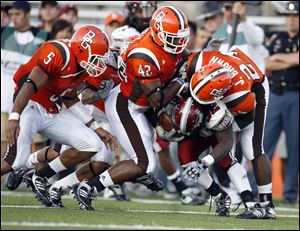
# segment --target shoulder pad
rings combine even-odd
[[[209,108],[206,120],[206,127],[215,131],[221,131],[226,129],[232,124],[234,117],[232,113],[230,112],[222,101],[218,101],[210,106],[210,108]]]

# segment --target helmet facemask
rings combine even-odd
[[[180,31],[176,34],[168,32],[162,31],[157,34],[159,39],[164,43],[163,48],[166,52],[174,54],[178,54],[183,52],[183,51],[186,47],[189,41],[190,32],[188,27],[185,29]]]
[[[104,73],[107,67],[106,64],[107,59],[108,61],[109,55],[110,54],[106,54],[103,56],[101,55],[91,54],[91,49],[92,48],[88,47],[89,52],[89,56],[88,61],[83,60],[81,61],[80,62],[80,66],[85,69],[88,74],[94,77],[97,77]]]

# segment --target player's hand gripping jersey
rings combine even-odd
[[[238,115],[245,114],[252,111],[254,108],[255,101],[255,97],[252,92],[254,91],[254,87],[256,83],[262,83],[265,77],[264,75],[253,61],[239,49],[235,49],[227,54],[215,50],[211,51],[202,51],[192,54],[189,58],[187,68],[187,76],[189,80],[194,73],[202,68],[202,66],[212,63],[218,63],[223,66],[228,68],[232,77],[231,82],[231,86],[224,94],[222,100],[228,108],[234,115]]]

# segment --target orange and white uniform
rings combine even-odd
[[[45,43],[38,49],[29,62],[21,66],[15,74],[14,79],[16,84],[15,95],[17,95],[22,86],[26,81],[32,69],[37,66],[43,72],[47,75],[48,81],[44,87],[40,89],[37,93],[33,94],[29,102],[23,111],[20,118],[20,133],[17,140],[16,149],[11,148],[5,158],[13,169],[18,169],[24,166],[29,156],[34,136],[38,132],[55,142],[71,146],[80,151],[97,152],[103,150],[103,143],[93,130],[87,127],[82,120],[81,120],[70,111],[65,109],[61,109],[58,103],[61,97],[68,96],[69,91],[76,90],[78,86],[86,77],[85,71],[77,65],[77,61],[68,44],[68,40],[54,40]]]
[[[130,159],[134,160],[136,164],[146,166],[147,172],[152,172],[155,167],[155,154],[152,148],[148,148],[153,146],[155,130],[146,118],[144,112],[151,107],[147,97],[144,93],[141,84],[159,81],[163,84],[170,80],[182,58],[182,54],[173,55],[165,51],[152,40],[150,28],[143,33],[123,52],[118,61],[119,72],[119,76],[122,81],[120,85],[113,89],[105,103],[107,116],[111,125],[116,132],[116,135],[122,147],[128,154]]]
[[[201,51],[193,54],[189,57],[186,71],[188,80],[190,79],[194,73],[202,68],[202,66],[212,63],[218,63],[225,67],[227,67],[232,77],[231,81],[233,85],[224,94],[222,100],[228,108],[235,116],[234,130],[242,130],[242,136],[241,140],[243,152],[248,160],[252,160],[256,156],[263,152],[262,143],[262,137],[269,92],[268,80],[253,61],[239,49],[235,49],[228,53],[224,53],[217,51]]]

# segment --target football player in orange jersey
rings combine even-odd
[[[91,195],[95,186],[98,192],[111,185],[135,179],[140,178],[153,171],[155,166],[155,154],[152,148],[154,139],[154,129],[148,121],[144,114],[148,109],[153,108],[157,112],[174,97],[184,87],[184,83],[180,78],[172,79],[172,77],[183,58],[183,52],[189,40],[189,30],[187,18],[180,10],[170,6],[157,9],[154,13],[151,19],[149,28],[125,50],[119,59],[119,75],[122,80],[121,84],[112,90],[105,103],[106,112],[109,120],[124,151],[126,151],[130,158],[129,160],[121,161],[92,180],[87,183],[83,182],[74,188],[74,194],[77,201],[81,204],[81,208],[86,209],[92,209],[91,202]]]
[[[108,132],[100,127],[98,123],[90,116],[86,112],[76,93],[76,88],[85,78],[84,72],[96,78],[103,73],[107,67],[105,63],[109,49],[108,39],[105,33],[97,27],[91,26],[85,26],[78,29],[74,34],[70,40],[55,40],[46,42],[41,46],[27,64],[21,66],[14,76],[16,84],[15,98],[13,108],[9,118],[8,129],[8,136],[9,150],[6,156],[1,161],[1,175],[12,170],[17,170],[24,166],[30,154],[30,147],[33,138],[36,132],[40,132],[55,142],[69,145],[73,148],[65,152],[42,169],[36,172],[32,177],[32,182],[35,188],[36,196],[47,206],[52,205],[47,197],[48,193],[46,183],[46,179],[61,171],[71,167],[93,156],[95,153],[103,151],[105,148],[101,140],[107,144],[111,149],[115,149],[117,144],[113,136]],[[60,98],[69,110],[61,110],[58,102]]]
[[[222,53],[218,51],[203,51],[192,54],[189,58],[186,72],[187,76],[190,80],[190,90],[194,99],[201,104],[209,104],[221,99],[235,116],[234,131],[241,131],[241,142],[243,154],[247,159],[252,161],[255,175],[258,187],[261,206],[266,209],[265,219],[276,218],[276,214],[272,200],[272,174],[270,161],[264,152],[262,143],[265,117],[269,91],[268,80],[251,59],[238,49],[235,49],[227,54]],[[225,87],[221,84],[217,85],[212,85],[213,80],[219,80],[218,69],[213,69],[203,78],[202,71],[204,66],[211,63],[218,63],[225,67],[227,67],[232,76],[232,84],[230,88]],[[252,218],[248,215],[252,210],[246,210],[245,215],[239,218]]]

